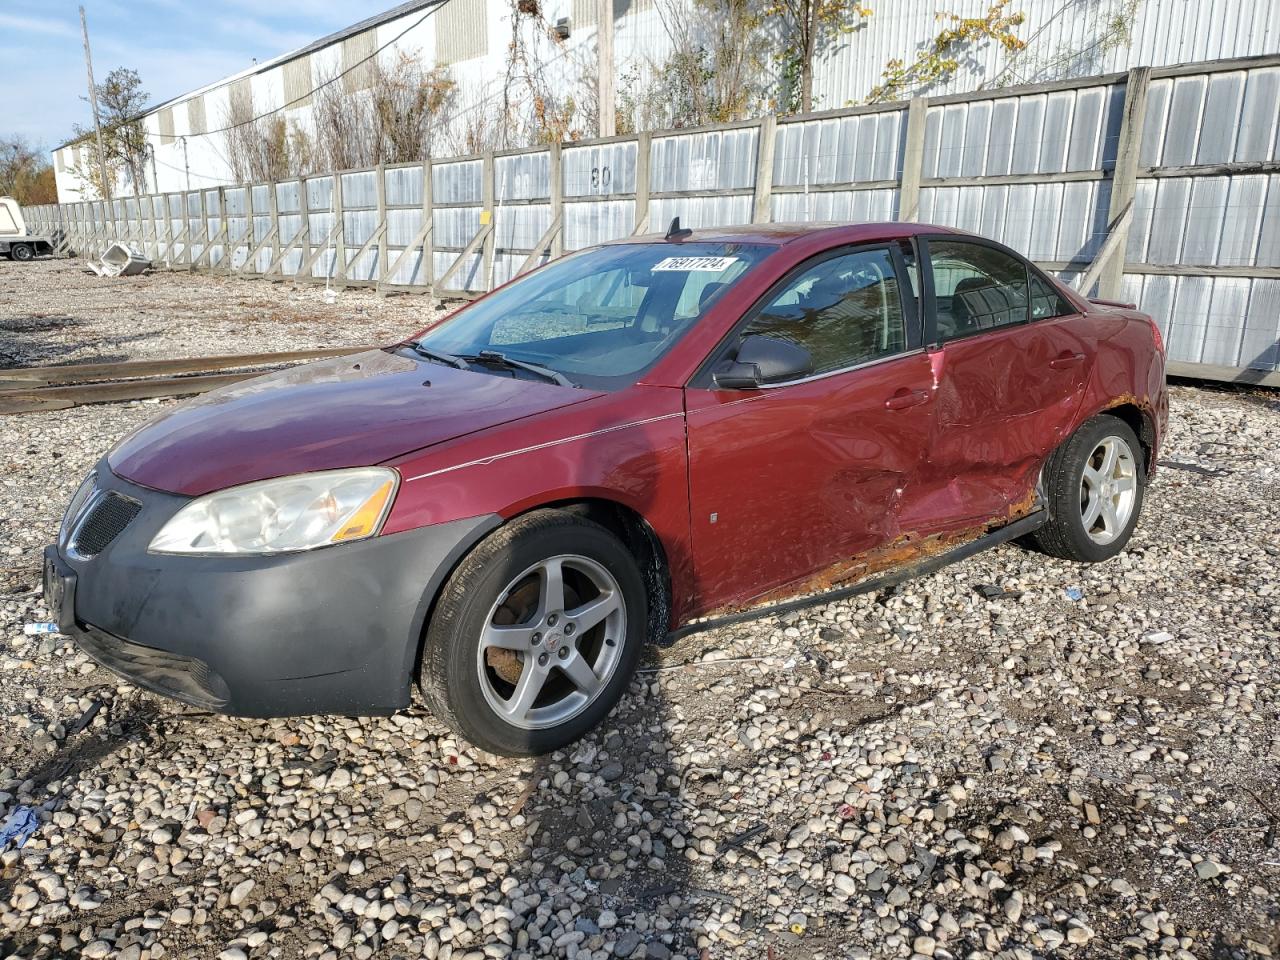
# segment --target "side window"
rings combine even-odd
[[[928,246],[933,275],[937,320],[939,337],[944,340],[967,336],[986,330],[1024,322],[1028,320],[1028,270],[1022,261],[994,248],[969,242],[931,239]]]
[[[850,253],[819,262],[795,277],[768,302],[742,333],[760,334],[786,340],[807,348],[813,358],[814,373],[828,372],[900,352],[905,347],[905,328],[901,297],[889,250],[877,249]]]
[[[1031,277],[1031,316],[1033,320],[1071,315],[1075,310],[1051,284],[1047,283],[1039,276],[1033,273]]]

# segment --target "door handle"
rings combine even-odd
[[[1049,366],[1054,369],[1065,369],[1073,365],[1083,362],[1085,358],[1084,353],[1076,353],[1072,354],[1064,354],[1050,361]]]
[[[899,410],[922,404],[928,401],[929,397],[928,392],[921,390],[910,390],[903,388],[885,401],[885,408],[889,410]]]

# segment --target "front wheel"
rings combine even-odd
[[[636,666],[646,634],[647,598],[636,562],[620,541],[600,525],[560,510],[540,510],[520,518],[493,533],[467,556],[447,582],[427,630],[420,677],[424,697],[434,713],[464,738],[490,752],[513,757],[547,753],[576,739],[603,720],[624,693]]]
[[[1083,562],[1099,562],[1119,554],[1131,539],[1143,502],[1146,479],[1143,449],[1132,429],[1118,417],[1102,414],[1084,423],[1051,459],[1044,476],[1050,519],[1033,537],[1040,548],[1051,555]]]
[[[26,244],[13,244],[10,253],[12,259],[19,261],[31,261],[34,257],[34,253],[32,247]]]

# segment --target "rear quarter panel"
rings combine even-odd
[[[1157,346],[1150,319],[1136,310],[1108,306],[1092,305],[1081,322],[1087,324],[1097,341],[1097,352],[1079,416],[1079,424],[1108,409],[1132,403],[1142,410],[1151,430],[1151,437],[1143,437],[1151,443],[1149,471],[1154,470],[1161,443],[1168,426],[1169,408],[1164,355]]]

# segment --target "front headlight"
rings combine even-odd
[[[371,537],[378,531],[392,501],[399,475],[388,468],[369,467],[304,474],[252,483],[200,497],[182,508],[155,536],[148,547],[151,553],[182,554],[265,554],[298,551]]]

